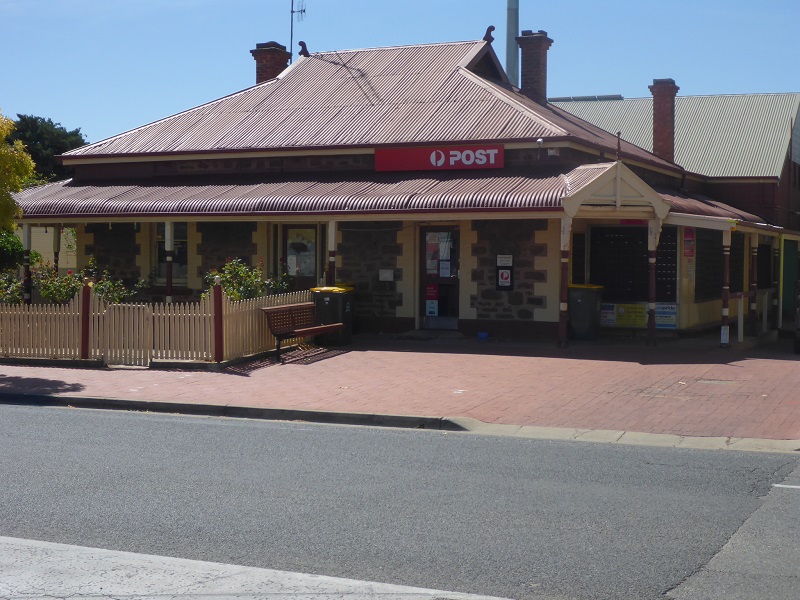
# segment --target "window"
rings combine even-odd
[[[589,259],[590,283],[604,286],[603,297],[604,301],[621,303],[648,301],[649,291],[648,232],[646,227],[610,227],[593,227],[590,232],[590,246]],[[677,294],[677,227],[664,227],[661,232],[656,261],[656,302],[675,303]],[[573,282],[576,274],[573,269]]]
[[[173,285],[188,285],[188,262],[187,223],[177,223],[173,223]],[[156,247],[154,255],[157,261],[156,266],[156,285],[166,285],[167,262],[166,258],[165,223],[156,223]]]
[[[696,236],[696,253],[695,302],[700,302],[722,298],[722,292],[724,272],[723,235],[721,231],[697,229]],[[743,234],[734,232],[731,237],[730,262],[730,293],[737,293],[742,291],[745,271],[745,238]]]
[[[293,289],[298,290],[308,289],[318,285],[317,272],[317,226],[284,226],[284,241],[286,266],[288,274],[293,280]]]

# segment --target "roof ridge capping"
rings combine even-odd
[[[408,44],[399,44],[387,46],[378,46],[357,48],[317,51],[310,52],[310,58],[317,55],[334,54],[332,55],[353,52],[359,52],[389,50],[412,48],[419,48],[439,46],[471,45],[478,44],[490,44],[483,40],[463,40],[461,41],[439,42]]]

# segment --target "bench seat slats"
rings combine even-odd
[[[318,324],[315,305],[312,301],[293,304],[261,308],[267,318],[268,328],[277,341],[276,354],[280,361],[280,347],[283,340],[296,337],[308,337],[325,333],[344,330],[344,323]]]

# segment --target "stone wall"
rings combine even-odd
[[[397,283],[403,280],[404,274],[402,269],[397,268],[398,259],[403,253],[403,246],[397,242],[398,233],[402,230],[402,222],[371,223],[343,222],[338,225],[342,240],[337,251],[342,263],[337,269],[337,280],[353,284],[355,288],[354,295],[354,316],[368,319],[379,318],[391,318],[396,316],[396,310],[403,302],[402,294],[397,291]],[[379,281],[379,269],[391,269],[394,273],[394,281]]]
[[[116,223],[112,225],[106,224],[87,224],[84,229],[92,243],[86,243],[84,250],[84,256],[88,258],[93,256],[100,272],[107,270],[113,279],[120,279],[129,285],[134,283],[147,274],[141,274],[136,262],[136,256],[141,252],[136,240],[135,224],[129,223]]]
[[[257,253],[256,245],[253,241],[253,234],[257,228],[257,223],[235,222],[202,222],[197,224],[197,229],[200,236],[200,242],[197,246],[197,254],[202,258],[197,275],[202,278],[209,270],[221,267],[230,258],[239,258],[246,264],[251,266],[252,256]]]
[[[537,242],[537,232],[547,232],[547,221],[543,219],[530,220],[507,220],[473,221],[473,230],[477,232],[477,243],[472,246],[472,255],[477,258],[477,268],[472,271],[472,281],[477,283],[477,293],[470,300],[477,313],[477,320],[509,320],[534,321],[534,310],[547,307],[547,295],[537,294],[536,283],[547,283],[548,271],[536,269],[536,258],[546,256],[548,248],[545,238]],[[496,291],[496,258],[498,254],[513,255],[513,289],[509,291]]]

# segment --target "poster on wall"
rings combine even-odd
[[[428,316],[434,316],[432,317],[438,316],[438,300],[426,300],[426,308],[425,315]]]
[[[499,268],[497,272],[497,287],[504,289],[510,289],[512,286],[512,272],[510,268]]]
[[[677,329],[677,304],[657,303],[655,309],[656,329]]]
[[[617,304],[609,303],[601,304],[600,323],[601,327],[612,327],[642,329],[646,328],[648,316],[646,303]],[[677,329],[677,305],[673,303],[656,303],[655,311],[656,329]]]
[[[694,258],[695,254],[695,228],[691,227],[684,227],[683,246],[683,253],[684,257]]]
[[[646,327],[647,321],[647,309],[645,304],[617,304],[615,310],[616,327],[633,328],[642,328]]]

